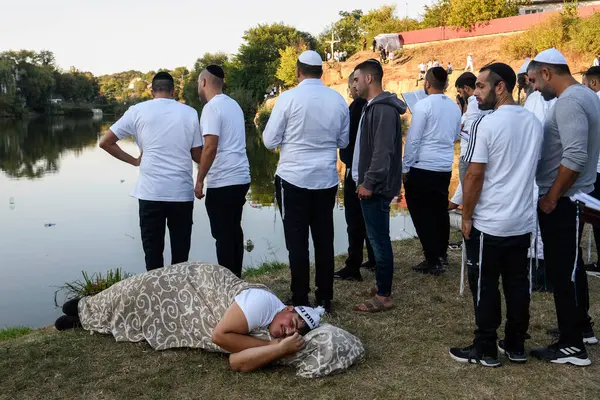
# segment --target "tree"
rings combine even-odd
[[[233,60],[229,83],[232,87],[250,90],[254,98],[258,101],[269,87],[277,83],[276,74],[280,57],[279,50],[283,50],[288,46],[306,44],[307,48],[317,49],[317,42],[309,33],[298,31],[296,28],[279,23],[269,25],[259,25],[246,31],[243,37],[244,41]]]
[[[514,16],[519,14],[519,5],[525,1],[519,0],[450,0],[450,12],[448,16],[447,23],[450,25],[467,29],[474,29],[477,24],[484,23],[493,19]]]
[[[450,14],[451,0],[439,0],[438,2],[430,6],[424,6],[425,12],[423,16],[423,21],[421,22],[422,28],[430,28],[443,26],[447,26],[447,20]]]
[[[276,75],[277,79],[283,82],[284,87],[291,87],[297,84],[296,69],[297,61],[300,54],[306,49],[306,45],[302,45],[296,46],[287,46],[284,50],[280,50],[280,64],[277,70]]]
[[[186,81],[189,74],[190,73],[187,67],[176,67],[171,73],[174,79],[175,89],[174,98],[177,100],[183,99],[183,92]]]
[[[334,47],[339,51],[346,51],[350,57],[352,55],[361,49],[362,45],[361,41],[363,32],[361,31],[360,21],[363,15],[362,10],[353,10],[352,12],[340,11],[339,14],[341,18],[330,26],[319,35],[319,42],[326,52],[330,48],[330,44],[328,42],[331,38],[333,32],[335,39],[341,41]]]
[[[193,107],[200,112],[202,108],[202,105],[198,97],[197,82],[199,74],[209,65],[218,65],[222,67],[225,73],[225,83],[226,87],[229,80],[229,74],[231,71],[231,64],[229,61],[229,56],[225,53],[220,52],[216,53],[206,53],[201,57],[197,59],[191,72],[187,74],[187,78],[184,85],[182,93],[182,98],[185,102],[187,104]]]
[[[420,22],[414,19],[406,18],[401,19],[395,16],[396,6],[382,6],[381,8],[370,11],[360,19],[360,26],[368,43],[372,42],[373,38],[379,34],[386,33],[395,33],[413,30],[420,28]]]

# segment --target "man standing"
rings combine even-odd
[[[472,73],[474,70],[472,53],[469,53],[467,57],[466,64],[464,71],[466,72],[469,68]]]
[[[469,134],[473,123],[478,119],[482,112],[479,107],[477,100],[474,95],[475,85],[477,78],[472,72],[465,72],[459,76],[455,84],[458,94],[467,104],[466,110],[461,119],[460,142],[459,177],[461,183],[462,183],[468,166],[468,164],[464,159],[467,149],[469,141]]]
[[[357,183],[357,191],[365,221],[368,236],[374,252],[376,264],[376,295],[357,307],[357,311],[368,312],[386,311],[393,307],[392,298],[393,256],[389,230],[391,200],[400,193],[402,172],[402,136],[400,115],[405,113],[407,106],[393,94],[382,90],[383,70],[381,64],[375,60],[371,59],[357,65],[354,71],[353,86],[360,97],[367,100],[359,125],[353,157],[352,178]]]
[[[450,356],[458,362],[477,363],[490,367],[500,366],[496,349],[497,331],[501,322],[501,296],[497,286],[501,276],[505,296],[507,321],[505,331],[505,339],[498,342],[498,349],[513,362],[526,362],[524,343],[529,324],[529,287],[527,254],[531,233],[535,228],[535,212],[531,205],[531,189],[534,184],[534,176],[543,137],[541,124],[533,114],[519,106],[513,99],[512,94],[517,78],[510,66],[502,63],[496,63],[483,68],[477,80],[475,94],[481,110],[495,110],[492,114],[481,116],[473,125],[466,160],[469,164],[463,185],[463,207],[462,230],[466,242],[469,283],[473,298],[477,328],[473,344],[465,348],[450,348]]]
[[[588,335],[594,336],[587,310],[589,306],[587,275],[584,270],[580,241],[583,225],[577,206],[569,197],[579,192],[589,194],[593,192],[600,147],[600,101],[594,93],[576,81],[571,75],[565,57],[553,47],[538,54],[528,67],[528,77],[535,90],[540,91],[545,101],[558,97],[557,102],[547,115],[544,126],[544,138],[541,157],[537,170],[537,181],[540,191],[538,215],[543,240],[545,245],[546,265],[549,280],[553,287],[560,336],[558,342],[545,348],[533,350],[532,355],[548,362],[584,366],[591,364],[584,344],[584,338]]]
[[[333,90],[323,85],[320,79],[323,73],[321,56],[309,49],[300,55],[297,62],[297,72],[298,86],[281,94],[275,105],[263,134],[263,140],[266,147],[273,150],[280,146],[280,157],[275,179],[277,201],[282,216],[291,272],[292,303],[296,306],[309,304],[308,295],[310,291],[309,234],[310,229],[315,249],[316,287],[315,295],[317,304],[330,311],[333,296],[334,256],[333,236],[334,238],[333,212],[339,180],[336,167],[338,148],[346,148],[349,140],[349,114],[347,105],[343,97]]]
[[[206,208],[210,222],[212,235],[215,240],[218,263],[233,272],[236,276],[241,277],[243,261],[243,231],[241,225],[242,213],[250,183],[249,163],[246,152],[245,124],[243,112],[237,102],[222,92],[224,80],[224,72],[220,66],[210,65],[198,76],[198,96],[204,104],[200,121],[201,130],[204,142],[202,158],[199,167],[195,190],[196,197],[201,200],[204,196],[204,181],[207,177]]]
[[[159,72],[154,77],[152,83],[152,94],[154,99],[134,105],[113,125],[100,141],[100,147],[116,158],[132,165],[140,167],[140,175],[131,195],[139,200],[139,212],[142,241],[145,256],[146,270],[153,270],[164,266],[163,256],[165,235],[165,221],[168,225],[171,244],[172,264],[188,261],[191,238],[194,194],[193,171],[192,160],[199,163],[202,151],[202,139],[199,126],[197,112],[192,108],[173,100],[174,82],[172,76],[165,72]],[[123,151],[116,142],[128,136],[132,136],[143,154],[137,159]]]
[[[340,158],[346,167],[343,190],[344,190],[344,205],[345,217],[347,225],[348,244],[348,256],[345,262],[345,267],[335,273],[334,278],[342,280],[349,280],[362,281],[362,277],[360,273],[361,266],[370,269],[375,269],[375,258],[373,253],[373,249],[367,237],[365,224],[359,199],[356,190],[356,184],[352,177],[352,172],[353,158],[358,128],[362,114],[362,110],[368,101],[359,97],[357,91],[353,86],[354,72],[348,77],[348,91],[350,98],[354,100],[349,107],[350,122],[349,145],[344,149],[340,149]],[[368,261],[363,264],[363,246],[366,241]]]
[[[593,62],[593,67],[597,67],[600,66],[600,54],[596,56]]]
[[[412,268],[416,271],[438,275],[444,272],[447,264],[447,252],[450,229],[448,209],[448,192],[454,158],[454,143],[458,138],[461,125],[461,112],[453,100],[444,95],[448,76],[446,71],[438,66],[426,72],[425,87],[428,97],[417,102],[413,111],[412,121],[406,139],[403,167],[406,201],[415,227],[423,248],[425,260]]]

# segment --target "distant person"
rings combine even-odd
[[[400,115],[405,113],[407,106],[393,94],[382,90],[383,67],[376,60],[370,59],[356,66],[354,73],[353,86],[360,97],[367,100],[359,126],[354,149],[352,169],[352,178],[356,184],[369,240],[373,248],[376,264],[376,288],[372,297],[356,307],[359,312],[374,312],[390,310],[393,306],[392,297],[392,287],[394,260],[390,236],[390,204],[393,198],[399,195],[401,187],[402,167],[402,132]]]
[[[426,65],[426,70],[428,71],[432,68],[433,64],[433,61],[429,60]]]
[[[315,249],[316,287],[315,295],[317,304],[329,311],[333,297],[334,267],[334,236],[333,213],[339,180],[336,166],[338,157],[337,149],[347,147],[349,140],[349,113],[347,103],[341,95],[332,89],[325,87],[320,79],[323,73],[321,57],[315,51],[307,50],[300,55],[297,62],[297,72],[298,86],[281,94],[276,103],[263,133],[264,145],[271,150],[280,149],[280,156],[275,178],[276,196],[282,218],[291,272],[292,305],[308,305],[310,288],[309,229],[311,233]]]
[[[584,85],[593,90],[600,99],[600,66],[596,66],[590,68],[585,75]],[[600,200],[600,159],[597,166],[597,171],[596,180],[594,186],[594,191],[592,192],[592,196]],[[585,265],[585,268],[588,273],[593,275],[600,276],[600,268],[598,258],[596,262]],[[597,249],[600,248],[600,229],[594,226],[593,229],[594,237]]]
[[[464,201],[462,219],[462,230],[466,243],[469,284],[474,304],[476,329],[473,344],[464,348],[451,348],[449,353],[454,360],[466,363],[479,363],[487,367],[501,366],[498,356],[498,350],[512,362],[523,363],[527,361],[524,344],[529,324],[529,268],[527,256],[531,233],[535,228],[535,212],[530,200],[534,177],[543,137],[542,126],[532,113],[517,105],[512,96],[517,77],[510,66],[502,63],[494,63],[482,69],[477,79],[475,94],[482,110],[495,110],[491,114],[482,116],[473,124],[466,160],[469,164],[463,186]],[[501,277],[506,305],[506,325],[504,331],[504,339],[497,342],[497,332],[502,320],[499,285]]]
[[[440,67],[440,65],[438,61],[436,60],[434,60],[433,65],[433,67]]]
[[[362,43],[363,49],[363,51],[366,51],[367,49],[367,42],[366,38],[364,38]]]
[[[546,117],[542,150],[537,170],[537,183],[540,189],[538,217],[545,248],[546,266],[553,289],[559,330],[559,341],[547,347],[533,350],[532,355],[545,361],[557,364],[572,364],[578,366],[586,366],[591,364],[583,341],[597,342],[592,328],[591,319],[588,315],[589,297],[587,275],[583,267],[583,260],[580,245],[583,222],[579,215],[577,205],[569,198],[577,193],[591,194],[594,189],[600,146],[600,101],[596,95],[573,78],[564,56],[553,47],[538,54],[528,66],[528,77],[535,89],[541,92],[545,101],[559,98]]]
[[[171,75],[166,72],[159,72],[153,77],[151,93],[154,99],[133,105],[109,130],[100,141],[100,147],[116,158],[129,164],[140,167],[140,174],[131,195],[138,199],[141,235],[145,257],[146,269],[150,271],[164,266],[163,256],[165,236],[165,224],[168,224],[171,246],[172,264],[187,261],[190,248],[194,200],[193,161],[200,163],[203,144],[196,110],[174,100],[174,81]],[[117,142],[128,136],[132,136],[141,151],[140,157],[136,159],[121,149]]]
[[[380,59],[383,63],[387,62],[387,53],[384,47],[382,46],[380,46]]]
[[[419,81],[424,79],[426,72],[426,67],[424,63],[422,61],[418,66],[419,70],[419,74],[417,79],[416,82],[415,86],[418,86],[418,83]]]
[[[451,62],[448,62],[447,71],[448,75],[451,75],[453,72],[453,67]]]
[[[465,72],[470,69],[471,72],[475,71],[474,70],[472,53],[469,53],[466,60],[466,65],[464,70]]]
[[[372,44],[372,49],[373,53],[375,53],[377,48],[377,43],[376,39],[373,39]]]
[[[334,276],[335,279],[353,281],[363,281],[360,271],[361,267],[374,271],[376,263],[373,249],[368,239],[360,202],[356,190],[356,183],[352,177],[353,159],[358,129],[364,107],[368,102],[364,99],[359,97],[356,89],[353,85],[354,71],[348,78],[348,89],[349,97],[353,100],[349,107],[350,122],[349,143],[347,147],[339,151],[340,157],[346,168],[343,187],[344,195],[344,210],[347,227],[348,245],[348,255],[346,259],[344,268],[337,271]],[[368,260],[363,264],[363,251],[366,242]]]
[[[448,76],[446,71],[439,67],[435,67],[427,72],[425,79],[425,90],[428,96],[417,103],[414,108],[410,127],[406,139],[402,169],[403,173],[407,205],[424,252],[425,260],[412,268],[416,271],[434,275],[444,274],[447,263],[447,253],[450,230],[448,209],[448,193],[454,158],[454,142],[458,139],[461,125],[461,113],[453,100],[443,94],[447,86]]]
[[[204,180],[207,179],[206,208],[210,223],[212,235],[216,242],[216,251],[219,264],[233,272],[237,277],[241,277],[244,251],[243,244],[243,231],[241,225],[242,213],[250,183],[250,172],[246,149],[245,121],[243,111],[236,101],[223,93],[224,71],[218,65],[210,65],[198,76],[198,96],[204,104],[200,120],[201,131],[204,143],[195,189],[196,197],[201,200],[204,196]]]
[[[593,62],[593,65],[592,66],[596,67],[600,66],[600,54],[596,56]]]

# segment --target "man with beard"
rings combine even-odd
[[[540,91],[545,101],[559,98],[546,117],[544,125],[544,138],[540,161],[537,170],[537,180],[541,197],[539,202],[538,215],[542,236],[545,245],[546,265],[549,280],[552,285],[560,334],[559,341],[545,348],[533,350],[531,355],[552,363],[586,366],[591,364],[584,343],[585,337],[594,337],[590,319],[587,314],[589,300],[587,276],[584,269],[580,242],[583,225],[578,206],[568,198],[579,192],[589,194],[593,192],[600,147],[600,102],[594,93],[574,79],[563,55],[553,47],[538,54],[528,67],[528,77],[535,90]]]
[[[473,344],[464,348],[450,348],[450,355],[456,361],[468,363],[479,363],[490,368],[501,365],[497,356],[498,350],[514,362],[526,362],[524,344],[529,322],[529,290],[527,254],[531,234],[535,225],[535,213],[531,205],[531,193],[542,140],[542,126],[533,114],[519,106],[514,100],[512,94],[516,81],[516,75],[509,65],[496,63],[482,69],[477,79],[475,94],[481,110],[495,110],[477,119],[473,126],[465,159],[469,164],[464,180],[462,230],[466,244],[469,285],[472,293],[477,327]],[[501,296],[497,286],[501,276],[506,302],[506,316],[505,339],[499,341],[496,348],[497,330],[501,323]]]
[[[334,278],[339,280],[362,281],[362,277],[360,271],[361,267],[373,270],[375,269],[375,258],[372,247],[367,237],[364,220],[359,199],[356,192],[356,184],[352,177],[353,156],[358,129],[364,107],[368,102],[364,99],[360,98],[353,84],[354,72],[348,77],[348,93],[353,102],[349,105],[350,123],[349,144],[346,148],[339,151],[341,161],[345,164],[346,168],[343,190],[344,192],[344,205],[345,219],[347,224],[348,246],[348,255],[345,262],[345,267],[335,273]],[[363,247],[366,241],[368,261],[363,264]]]
[[[199,165],[195,193],[198,200],[204,197],[204,179],[207,177],[206,208],[210,223],[212,236],[215,240],[218,263],[233,272],[237,277],[241,277],[243,261],[243,231],[241,225],[242,213],[250,183],[249,163],[246,152],[246,144],[245,127],[243,111],[237,102],[222,92],[225,74],[220,66],[210,65],[198,76],[198,96],[204,104],[200,120],[200,124],[204,142],[201,161]]]
[[[434,67],[427,72],[425,79],[425,90],[428,95],[414,106],[411,125],[406,138],[403,165],[406,201],[424,252],[425,260],[412,268],[418,272],[439,275],[445,272],[450,225],[448,211],[448,192],[454,158],[454,144],[458,137],[461,125],[461,113],[455,102],[444,94],[448,78],[447,72],[442,67]]]

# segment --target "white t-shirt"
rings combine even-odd
[[[363,111],[360,118],[356,137],[355,141],[355,145],[353,153],[353,160],[357,160],[352,165],[351,175],[354,182],[357,183],[359,175],[359,163],[358,161],[360,157],[360,145],[362,125],[366,107],[374,100],[372,99],[367,102],[367,104],[363,107]]]
[[[193,164],[191,156],[191,149],[203,146],[197,113],[195,109],[171,99],[158,98],[137,104],[131,107],[110,129],[120,140],[131,135],[143,153],[141,161],[139,177],[131,195],[141,200],[158,201],[185,202],[194,200]]]
[[[490,235],[502,237],[517,236],[535,231],[535,212],[531,202],[532,190],[543,137],[543,127],[534,114],[517,105],[503,105],[493,112],[478,119],[473,125],[468,150],[464,161],[486,164],[485,177],[480,197],[473,214],[473,225],[480,231]]]
[[[243,111],[236,101],[224,94],[219,94],[211,99],[204,107],[202,111],[200,122],[202,136],[214,135],[219,137],[217,153],[214,162],[207,175],[207,188],[217,188],[227,186],[246,184],[250,182],[250,175],[249,164],[246,151],[246,142],[244,118]]]
[[[549,101],[545,101],[539,91],[533,91],[527,98],[524,105],[524,108],[531,112],[536,116],[543,126],[546,116],[548,112],[556,102],[557,100],[556,98]]]
[[[277,296],[266,290],[252,288],[244,291],[234,298],[235,301],[241,309],[245,316],[248,324],[248,331],[250,332],[258,328],[268,327],[271,323],[276,315],[285,308],[285,305],[281,302]]]

